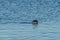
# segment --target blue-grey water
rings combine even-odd
[[[60,40],[60,0],[0,0],[0,40]],[[33,19],[34,21],[35,19],[38,20],[38,25],[34,25],[31,23]]]

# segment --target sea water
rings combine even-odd
[[[0,40],[60,40],[59,36],[60,38],[59,34],[60,36],[60,26],[57,24],[58,25],[54,24],[48,24],[50,25],[42,24],[37,25],[39,26],[34,26],[31,24],[3,24],[5,25],[0,25]]]
[[[60,40],[60,0],[0,0],[0,40]],[[38,20],[38,25],[33,25],[31,22],[34,20],[36,20],[34,19]],[[25,22],[29,22],[28,23],[24,23]],[[20,22],[24,22],[22,23]]]

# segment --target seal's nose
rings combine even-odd
[[[38,24],[38,20],[33,20],[32,23],[33,25],[37,25]]]

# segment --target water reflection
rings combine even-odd
[[[39,25],[33,25],[33,29],[36,29],[38,26]]]

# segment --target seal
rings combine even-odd
[[[32,23],[33,25],[37,25],[38,24],[38,20],[33,20]]]

